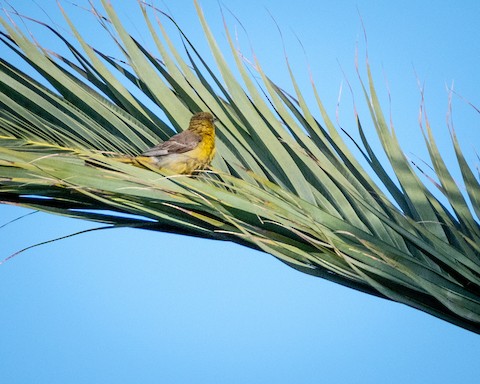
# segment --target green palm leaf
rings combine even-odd
[[[378,160],[368,142],[359,120],[358,128],[362,142],[357,144],[371,169],[364,169],[335,129],[314,89],[325,127],[320,124],[309,109],[291,69],[290,74],[296,95],[292,97],[271,81],[258,62],[254,65],[261,84],[256,84],[239,56],[227,28],[226,32],[236,68],[246,87],[241,85],[218,46],[197,3],[197,12],[217,66],[211,69],[186,36],[182,34],[182,50],[173,43],[163,24],[153,25],[148,8],[141,8],[159,55],[159,59],[144,48],[125,30],[110,3],[102,1],[108,20],[115,30],[113,40],[124,55],[125,65],[96,50],[84,40],[66,14],[66,18],[82,51],[47,25],[76,60],[38,46],[13,24],[3,20],[2,44],[35,70],[49,83],[47,87],[5,60],[0,60],[0,200],[48,212],[105,223],[114,226],[128,226],[235,242],[270,254],[299,271],[327,279],[370,294],[404,303],[476,332],[480,332],[480,228],[478,222],[479,183],[464,157],[456,138],[452,135],[455,151],[466,187],[466,196],[458,187],[441,156],[428,125],[425,137],[443,201],[448,201],[449,208],[423,183],[403,153],[393,131],[386,123],[375,89],[371,72],[367,65],[367,83],[361,82],[374,125],[395,177]],[[211,170],[194,177],[167,174],[117,162],[109,153],[136,154],[187,126],[191,113],[208,110],[218,117],[218,152]],[[157,111],[162,111],[166,119],[159,118]],[[383,184],[375,184],[372,174]]]

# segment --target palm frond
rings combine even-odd
[[[2,19],[1,42],[49,83],[47,87],[6,60],[0,60],[0,201],[67,216],[106,223],[112,226],[127,226],[232,241],[270,254],[299,271],[327,279],[364,292],[406,304],[480,334],[480,269],[479,182],[465,159],[454,134],[452,139],[466,188],[466,194],[454,183],[427,124],[425,138],[442,196],[448,207],[425,185],[407,158],[383,115],[368,64],[366,84],[361,81],[370,116],[395,176],[379,161],[368,142],[359,119],[357,126],[362,143],[357,143],[370,169],[364,169],[328,116],[315,88],[315,94],[325,127],[313,116],[290,69],[295,98],[271,81],[258,62],[253,63],[261,84],[256,83],[238,54],[227,28],[225,33],[243,86],[227,63],[197,2],[196,9],[217,68],[211,68],[173,20],[164,15],[182,34],[183,47],[176,46],[162,23],[153,24],[150,9],[141,8],[159,55],[158,59],[138,43],[125,29],[109,2],[101,1],[115,32],[111,39],[124,54],[123,63],[100,52],[86,42],[65,13],[79,48],[48,26],[74,59],[37,45],[15,25]],[[192,178],[139,168],[116,161],[109,153],[136,154],[186,126],[192,113],[209,109],[218,119],[218,153],[211,170]]]

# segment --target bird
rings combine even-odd
[[[169,139],[149,149],[137,156],[117,158],[122,162],[150,169],[166,170],[176,174],[191,175],[197,171],[208,168],[215,155],[215,135],[214,116],[208,112],[200,112],[193,115],[191,118],[188,129],[176,134]]]

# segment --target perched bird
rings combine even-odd
[[[188,129],[173,136],[168,140],[159,144],[135,157],[125,158],[121,158],[120,161],[148,168],[156,168],[168,170],[176,174],[187,174],[189,175],[198,170],[204,169],[210,165],[215,153],[215,136],[214,117],[208,112],[201,112],[193,115],[190,121]]]

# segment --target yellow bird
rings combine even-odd
[[[189,175],[196,171],[207,168],[210,164],[215,154],[215,136],[214,117],[208,112],[202,112],[192,115],[188,129],[173,136],[168,140],[159,144],[135,157],[125,158],[118,159],[123,162],[128,163],[147,168],[156,168],[168,170],[176,174],[185,174]]]

